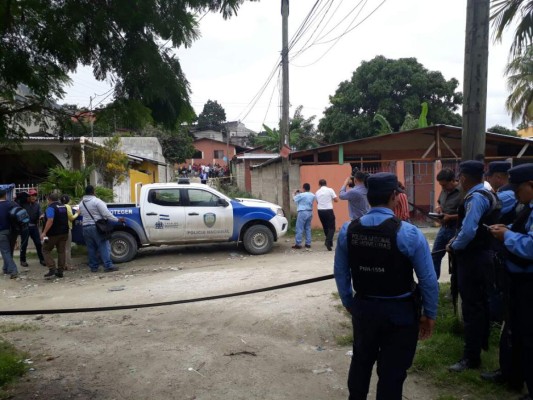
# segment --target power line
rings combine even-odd
[[[313,38],[318,29],[322,24],[325,18],[328,14],[335,0],[329,0],[320,11],[322,11],[327,7],[320,20],[312,33],[304,44],[302,45],[300,50],[296,52],[297,53],[290,58],[295,58],[298,54],[302,52],[305,47]],[[309,27],[310,29],[311,24],[310,22]],[[338,4],[340,5],[343,2],[341,1],[342,2]],[[322,30],[324,29],[323,27]]]
[[[268,105],[266,110],[265,115],[263,119],[262,126],[263,126],[266,120],[270,107],[273,97],[275,90],[279,85],[281,76],[280,75],[280,71],[278,68],[278,78],[277,83],[273,88]]]
[[[243,110],[236,118],[240,120],[245,120],[246,118],[254,108],[257,103],[264,93],[274,76],[277,70],[279,70],[281,63],[281,57],[279,57],[273,69],[267,78],[265,82]],[[304,31],[307,23],[309,21],[318,5],[320,4],[322,0],[317,0],[314,4],[309,12],[302,22],[291,40],[291,44],[289,48],[297,43]],[[245,111],[249,106],[249,108],[245,115],[241,119],[240,117]]]
[[[338,43],[340,39],[353,30],[358,27],[377,11],[387,0],[383,0],[376,8],[361,21],[353,27],[350,27],[357,17],[363,8],[362,7],[360,11],[352,21],[346,30],[342,34],[337,37],[326,42],[320,43],[321,44],[330,43],[328,42],[334,41],[334,43],[317,59],[311,63],[306,65],[302,65],[290,64],[296,67],[306,67],[314,65],[318,62]],[[366,5],[366,0],[365,3]]]
[[[329,30],[328,32],[321,36],[316,38],[310,45],[304,48],[302,47],[291,59],[291,61],[295,59],[298,55],[300,55],[310,48],[318,44],[323,44],[318,42],[323,39],[338,28],[339,28],[344,21],[349,17],[360,7],[361,7],[359,11],[347,27],[349,28],[351,24],[355,21],[365,6],[368,0],[360,0],[340,21],[336,23],[334,27]],[[326,28],[324,27],[321,32]]]

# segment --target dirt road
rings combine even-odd
[[[0,317],[2,324],[24,324],[33,330],[16,330],[2,335],[29,354],[32,371],[10,389],[14,399],[258,399],[347,399],[346,380],[350,358],[346,353],[352,348],[336,345],[335,338],[350,332],[350,321],[339,310],[334,280],[275,291],[214,301],[135,310],[22,317]],[[332,274],[333,252],[328,252],[321,243],[314,243],[311,251],[291,250],[289,239],[283,239],[269,255],[251,256],[233,246],[199,247],[174,247],[144,250],[133,262],[120,265],[120,272],[92,274],[83,263],[74,271],[67,271],[63,280],[43,281],[45,269],[33,260],[28,271],[17,281],[6,279],[0,280],[2,288],[2,310],[105,306],[167,301],[214,295],[263,287]],[[405,387],[405,399],[431,399],[437,397],[434,389],[410,375]]]

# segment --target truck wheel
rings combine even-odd
[[[127,262],[131,260],[135,257],[138,248],[137,243],[135,239],[130,233],[121,231],[112,232],[112,236],[110,240],[111,252],[111,258],[114,263],[122,263]]]
[[[273,234],[269,228],[263,225],[253,225],[248,228],[245,233],[243,239],[243,243],[245,248],[247,252],[253,255],[259,255],[267,253],[271,250],[274,242]]]

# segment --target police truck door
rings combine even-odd
[[[142,208],[141,215],[145,231],[151,243],[166,242],[177,242],[183,239],[185,228],[185,209],[182,203],[180,188],[156,188],[149,191],[147,199]]]
[[[231,204],[224,199],[209,191],[199,188],[187,188],[188,200],[185,213],[186,223],[186,233],[187,240],[208,241],[218,240],[219,241],[227,241],[231,238],[233,230],[233,212]]]

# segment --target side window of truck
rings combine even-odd
[[[188,189],[189,206],[198,207],[217,207],[219,197],[207,191],[199,189]]]
[[[181,206],[180,197],[180,189],[151,189],[148,195],[148,202],[159,205],[164,206]]]

